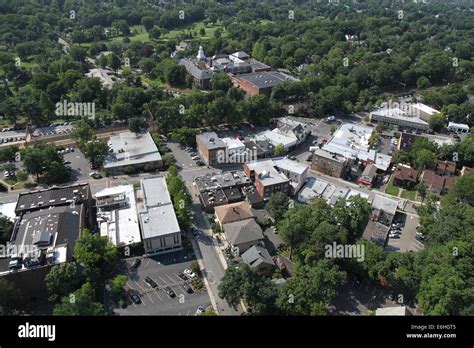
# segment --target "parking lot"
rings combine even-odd
[[[64,134],[68,134],[72,132],[73,128],[72,122],[66,122],[62,123],[57,123],[42,127],[37,127],[33,132],[33,136],[38,137],[36,136],[53,135]]]
[[[419,241],[415,238],[416,234],[416,228],[419,224],[419,217],[408,214],[402,214],[398,213],[395,217],[395,219],[401,219],[402,223],[401,229],[401,233],[398,238],[389,238],[386,246],[384,251],[393,252],[398,252],[419,251],[424,248],[424,244]]]
[[[201,306],[205,308],[211,305],[209,297],[205,289],[191,293],[187,293],[183,288],[184,280],[177,276],[177,272],[183,272],[184,268],[189,268],[193,260],[190,260],[184,252],[178,252],[160,256],[156,256],[149,258],[141,258],[141,264],[134,270],[129,269],[135,258],[127,260],[127,269],[125,273],[128,277],[126,284],[128,307],[115,309],[115,312],[119,315],[195,315],[197,309]],[[142,303],[134,304],[130,299],[130,294],[138,294]],[[144,281],[148,276],[159,285],[154,289]],[[168,296],[164,290],[165,287],[170,287],[176,295],[175,297]]]
[[[90,167],[90,163],[85,157],[79,150],[78,148],[74,148],[74,152],[68,151],[66,153],[62,153],[63,157],[67,164],[66,165],[71,167],[71,180],[75,181],[82,180],[86,180],[90,179],[89,173],[93,170]],[[71,146],[65,148],[71,149]]]

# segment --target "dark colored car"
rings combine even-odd
[[[139,304],[141,303],[141,299],[140,299],[139,295],[135,294],[131,294],[130,297],[133,303],[135,304]]]
[[[141,260],[139,259],[135,259],[132,264],[131,267],[131,269],[135,269],[139,267],[138,266],[141,264]]]
[[[187,280],[187,277],[183,274],[185,273],[179,272],[177,274],[179,278],[181,278],[183,280]]]
[[[146,277],[145,280],[145,282],[153,288],[156,288],[158,285],[152,278],[148,277]]]
[[[199,166],[204,166],[204,162],[203,162],[200,160],[196,161],[196,164]]]
[[[192,293],[193,291],[192,289],[187,282],[184,282],[182,285],[183,289],[188,293]]]
[[[194,227],[193,226],[192,231],[193,236],[195,236],[195,237],[199,235],[199,231]]]
[[[170,287],[166,287],[165,289],[164,287],[164,290],[168,296],[172,297],[172,298],[176,296],[174,292]]]

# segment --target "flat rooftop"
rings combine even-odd
[[[209,150],[221,148],[225,148],[226,144],[221,140],[215,132],[205,132],[200,134],[196,135],[196,139],[203,143],[205,147]]]
[[[293,79],[286,75],[276,71],[265,71],[261,72],[255,72],[247,74],[242,74],[235,77],[237,79],[246,81],[251,84],[259,88],[273,87],[282,83],[286,81],[292,81]]]
[[[371,115],[382,116],[388,118],[390,118],[400,120],[417,124],[424,126],[428,126],[428,123],[423,120],[416,115],[416,112],[412,113],[409,113],[404,111],[399,108],[384,108],[371,112]]]
[[[326,144],[324,145],[322,149],[329,152],[341,155],[347,158],[354,159],[358,158],[359,153],[369,151],[369,140],[374,128],[349,123],[345,123],[340,126]]]
[[[69,244],[72,252],[75,241],[81,235],[81,214],[84,214],[83,207],[81,203],[72,208],[69,205],[63,206],[52,207],[24,213],[20,221],[17,223],[18,229],[10,242],[16,246],[18,251],[29,250],[34,246],[40,248],[44,248],[64,244]]]
[[[292,160],[286,157],[281,157],[279,158],[273,158],[273,160],[275,164],[279,169],[299,174],[300,175],[304,173],[304,172],[308,170],[308,165],[303,164],[299,162]]]
[[[140,223],[142,230],[142,236],[144,239],[162,236],[180,232],[180,229],[171,199],[167,187],[165,178],[161,176],[157,176],[155,177],[148,177],[141,180],[141,185],[144,199],[143,203],[138,204],[138,208]]]
[[[40,190],[24,193],[20,193],[15,209],[15,213],[18,214],[21,212],[30,210],[39,209],[42,207],[57,206],[67,204],[75,200],[76,204],[88,199],[89,199],[89,184],[81,184],[66,186],[53,186],[44,190]]]
[[[234,187],[239,187],[248,186],[252,185],[252,181],[247,177],[244,171],[234,171],[232,172],[227,172],[219,174],[208,174],[196,178],[195,181],[196,186],[200,192],[212,190],[222,189]]]
[[[131,165],[144,164],[144,163],[161,161],[161,156],[155,143],[149,132],[142,134],[136,134],[129,131],[126,131],[110,138],[108,143],[109,147],[112,151],[105,159],[104,168],[111,168]]]
[[[106,236],[115,245],[119,246],[137,243],[141,241],[135,196],[133,185],[123,185],[104,189],[96,194],[96,199],[107,199],[111,203],[108,207],[106,203],[99,208],[97,214],[97,220],[100,227],[100,232],[101,236]],[[118,201],[114,198],[120,198],[120,206],[114,209],[108,209],[113,206]]]
[[[265,160],[261,160],[253,162],[250,162],[246,164],[251,171],[255,171],[256,175],[261,183],[265,186],[270,185],[274,185],[276,184],[289,182],[289,179],[285,175],[275,168],[275,162],[271,159],[267,159]]]

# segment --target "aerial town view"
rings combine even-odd
[[[0,318],[20,318],[13,335],[27,344],[32,337],[54,342],[62,329],[32,324],[35,318],[71,317],[125,317],[129,326],[142,317],[192,317],[192,322],[218,325],[219,317],[273,316],[286,320],[290,317],[378,317],[473,317],[474,311],[474,1],[463,0],[0,0]],[[457,339],[454,321],[447,321],[430,331],[407,325],[402,330],[404,339],[420,343],[433,338],[447,344]]]

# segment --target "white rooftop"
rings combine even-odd
[[[412,107],[416,109],[420,110],[430,115],[438,114],[439,112],[439,111],[425,104],[421,103],[414,103],[416,104],[412,104]]]
[[[308,165],[303,164],[299,162],[292,160],[286,157],[282,157],[278,158],[273,158],[274,163],[277,167],[290,172],[296,173],[301,175],[302,174],[308,169]]]
[[[428,126],[428,123],[423,120],[416,115],[416,110],[412,110],[415,112],[409,113],[401,109],[396,107],[394,108],[388,108],[382,107],[381,109],[373,111],[371,114],[373,114],[382,116],[386,117],[410,122]]]
[[[141,242],[140,231],[138,221],[137,209],[135,195],[133,185],[122,185],[114,187],[107,188],[98,192],[95,196],[96,198],[115,197],[125,197],[124,201],[124,205],[116,209],[105,208],[102,206],[98,208],[97,218],[100,228],[100,236],[106,236],[115,246],[126,245]],[[115,203],[112,199],[111,204]]]
[[[256,137],[257,140],[267,140],[275,146],[281,144],[283,145],[285,149],[287,149],[297,144],[297,139],[285,136],[278,133],[274,131],[267,130],[257,134]]]
[[[245,150],[246,148],[244,144],[240,140],[236,138],[231,138],[228,137],[220,139],[226,144],[226,145],[229,151],[238,151]]]
[[[308,203],[313,200],[319,198],[323,198],[327,203],[331,205],[335,205],[340,198],[344,198],[347,200],[354,196],[359,195],[363,198],[368,199],[369,195],[363,192],[349,188],[342,187],[329,182],[319,178],[313,177],[309,177],[302,189],[298,194],[298,201],[305,203]]]
[[[16,218],[15,209],[17,202],[12,202],[14,203],[0,203],[0,217],[4,217],[12,221]]]
[[[142,230],[142,236],[144,239],[167,235],[170,234],[179,233],[180,229],[167,187],[165,178],[161,176],[149,177],[142,179],[141,184],[144,198],[144,202],[138,207]]]
[[[397,209],[399,201],[394,199],[389,198],[378,194],[376,194],[373,199],[372,204],[373,209],[381,210],[392,215],[394,215]]]
[[[156,177],[149,177],[143,178],[141,182],[146,203],[147,206],[150,207],[172,203],[171,198],[167,186],[166,179],[161,176]]]
[[[271,159],[264,160],[257,161],[246,163],[250,170],[254,171],[263,185],[272,185],[289,181],[289,180],[284,174],[280,172],[275,168],[275,162]]]
[[[106,157],[105,161],[104,168],[111,168],[159,161],[161,160],[161,156],[156,145],[149,132],[137,135],[129,131],[122,132],[118,135],[110,138],[108,143],[113,152],[108,156]]]
[[[373,131],[373,128],[365,126],[347,123],[340,126],[328,142],[323,146],[323,150],[327,151],[331,153],[339,154],[347,158],[356,159],[361,152],[369,152],[369,146],[368,142]]]
[[[406,306],[395,306],[393,307],[377,308],[376,311],[375,315],[378,316],[406,316],[408,311],[407,310]]]
[[[86,76],[100,78],[101,82],[105,87],[110,88],[114,85],[114,80],[110,77],[109,73],[111,73],[111,71],[105,69],[99,68],[92,68],[87,74],[86,72]]]
[[[449,122],[448,124],[448,128],[455,128],[464,129],[469,131],[470,129],[470,128],[467,124],[463,124],[459,123]]]

